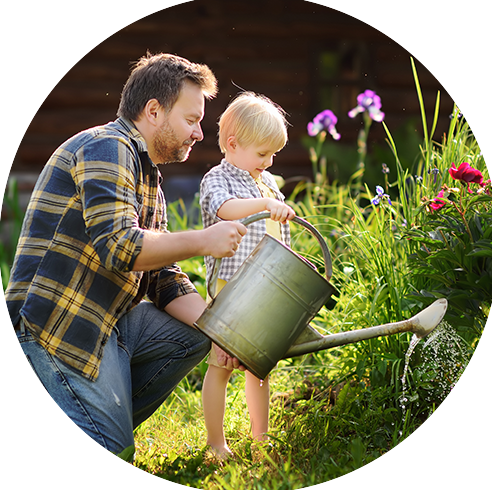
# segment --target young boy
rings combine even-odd
[[[273,156],[287,144],[287,124],[284,111],[266,97],[245,91],[232,101],[220,118],[219,125],[219,145],[224,157],[220,164],[210,170],[202,179],[200,191],[200,202],[204,227],[210,226],[219,220],[237,220],[264,211],[271,212],[270,219],[258,221],[249,225],[248,231],[233,257],[222,259],[218,282],[218,290],[222,288],[253,250],[266,232],[290,246],[290,234],[288,221],[295,217],[295,211],[283,202],[284,197],[280,192],[273,176],[267,170],[273,163]],[[219,365],[213,347],[208,362],[209,366],[204,381],[202,395],[205,421],[208,434],[207,443],[219,457],[226,457],[232,453],[227,445],[223,428],[227,384],[232,372]],[[251,423],[253,438],[265,441],[268,430],[269,404],[269,379],[260,380],[246,370],[246,397]],[[214,259],[206,256],[207,277],[209,281]]]

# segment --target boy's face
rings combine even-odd
[[[253,144],[246,147],[239,145],[234,139],[231,141],[232,136],[228,141],[228,150],[226,154],[227,161],[240,169],[248,171],[253,178],[256,179],[260,176],[262,172],[273,165],[273,158],[278,150],[267,143],[262,145]]]

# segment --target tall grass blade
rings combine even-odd
[[[430,154],[430,144],[427,123],[424,102],[420,84],[416,67],[413,58],[410,58],[411,62],[413,75],[418,97],[421,114],[425,145],[425,149],[426,163],[429,164]]]

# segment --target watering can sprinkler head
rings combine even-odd
[[[412,325],[411,331],[420,338],[427,336],[431,332],[438,326],[447,310],[448,302],[446,299],[442,298],[436,301],[413,317],[407,321]]]

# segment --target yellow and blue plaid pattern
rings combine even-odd
[[[194,291],[192,284],[175,263],[161,270],[145,273],[132,271],[134,262],[141,249],[144,229],[167,231],[166,209],[159,170],[148,157],[146,143],[131,122],[119,118],[114,122],[84,131],[71,138],[55,151],[40,175],[28,206],[6,295],[8,309],[14,326],[22,317],[31,334],[49,351],[90,379],[96,379],[105,344],[118,319],[146,296],[162,309],[175,297]]]

